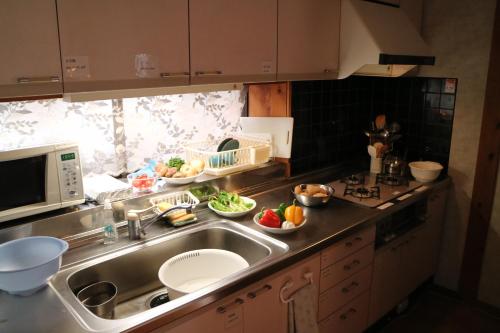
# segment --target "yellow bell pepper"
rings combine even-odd
[[[303,211],[301,207],[296,205],[296,201],[294,200],[293,204],[287,207],[285,211],[285,217],[286,221],[293,222],[296,226],[301,224],[303,222],[304,218]]]

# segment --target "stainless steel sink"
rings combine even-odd
[[[166,312],[173,311],[240,278],[287,251],[289,247],[284,243],[236,223],[227,221],[215,221],[205,223],[171,234],[144,242],[61,271],[52,279],[51,284],[67,306],[80,321],[82,325],[96,331],[117,328],[123,329],[131,327]],[[240,255],[248,261],[250,267],[198,291],[151,309],[150,303],[153,298],[166,292],[158,277],[158,270],[166,260],[178,254],[188,251],[207,248],[228,250]],[[117,302],[113,319],[99,318],[86,309],[76,298],[76,293],[86,286],[99,281],[111,281],[118,287]]]

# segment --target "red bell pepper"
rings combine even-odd
[[[263,215],[259,222],[261,225],[272,228],[280,228],[281,226],[281,221],[279,217],[273,210],[269,209],[265,210]]]

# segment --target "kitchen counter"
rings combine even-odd
[[[382,210],[363,207],[337,199],[331,199],[326,206],[317,208],[305,208],[305,214],[309,221],[300,231],[285,235],[269,235],[289,245],[289,251],[258,269],[251,269],[240,279],[228,285],[185,305],[182,309],[174,310],[159,316],[161,324],[165,324],[201,307],[224,297],[260,279],[284,268],[325,248],[343,238],[367,226],[426,195],[434,188],[448,186],[450,180],[446,178],[430,185],[428,190],[423,191],[389,208]],[[36,332],[90,332],[81,326],[61,301],[53,287],[50,286],[30,297],[15,297],[2,292],[0,296],[0,332],[30,332],[36,328]],[[278,206],[280,202],[291,202],[293,198],[291,191],[292,185],[306,180],[302,177],[288,180],[278,187],[250,196],[257,201],[257,207],[252,213],[232,221],[260,231],[253,221],[253,217],[263,206],[272,208]],[[63,258],[63,269],[89,258],[111,252],[124,247],[134,245],[141,241],[132,242],[122,235],[120,241],[110,246],[93,243],[70,250]],[[175,232],[175,229],[156,224],[149,229],[146,240],[170,232]],[[223,220],[205,207],[200,208],[197,212],[200,221]],[[306,178],[312,181],[333,181],[332,176],[319,174],[314,177]],[[110,328],[108,332],[116,332],[117,328]],[[120,327],[121,331],[132,327]]]

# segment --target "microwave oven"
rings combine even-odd
[[[0,151],[0,222],[6,221],[78,204],[85,202],[84,196],[79,149],[77,144],[55,144],[4,151]]]

